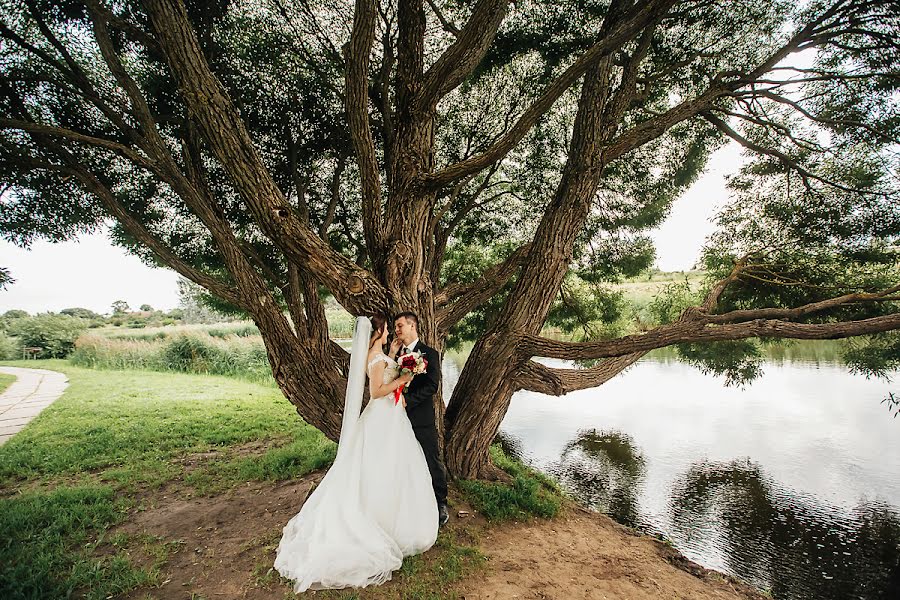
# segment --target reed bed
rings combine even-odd
[[[204,331],[195,331],[191,333],[180,332],[171,336],[142,339],[115,338],[89,333],[78,338],[75,349],[69,358],[73,364],[89,368],[122,370],[130,369],[232,376],[260,383],[272,383],[271,372],[262,339],[259,335],[242,337],[235,334],[226,334],[219,337]]]

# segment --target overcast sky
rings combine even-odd
[[[0,313],[15,308],[34,313],[48,311],[57,312],[68,307],[84,307],[99,313],[111,313],[111,304],[117,300],[124,300],[134,309],[145,303],[157,309],[168,310],[178,305],[176,272],[166,269],[153,269],[111,244],[105,233],[86,236],[75,242],[52,243],[43,241],[35,242],[30,250],[23,250],[0,239],[0,265],[9,268],[16,282],[0,293]],[[704,240],[713,230],[711,218],[727,198],[724,182],[725,175],[736,171],[740,163],[740,148],[731,143],[714,154],[706,172],[684,196],[675,202],[671,214],[662,226],[652,233],[657,246],[657,266],[666,271],[690,269],[697,259]]]

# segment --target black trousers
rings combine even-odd
[[[439,505],[447,503],[447,480],[446,469],[440,456],[438,446],[437,433],[434,426],[414,426],[413,431],[423,450],[431,476],[435,496]]]

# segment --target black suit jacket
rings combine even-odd
[[[413,427],[434,426],[435,422],[433,398],[440,384],[441,374],[441,364],[440,357],[437,351],[419,341],[414,350],[420,352],[427,361],[426,372],[415,376],[404,394],[407,404],[406,409],[408,417]]]

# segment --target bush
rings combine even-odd
[[[0,331],[0,360],[10,360],[18,358],[20,356],[21,350],[15,339]]]
[[[86,322],[77,317],[47,313],[33,317],[17,319],[9,328],[9,332],[19,338],[19,342],[22,347],[38,347],[43,348],[36,358],[64,358],[70,354],[75,347],[75,341],[87,328]]]
[[[182,335],[173,339],[164,346],[162,355],[166,368],[170,370],[199,373],[210,373],[213,367],[220,357],[218,349],[197,336]]]

